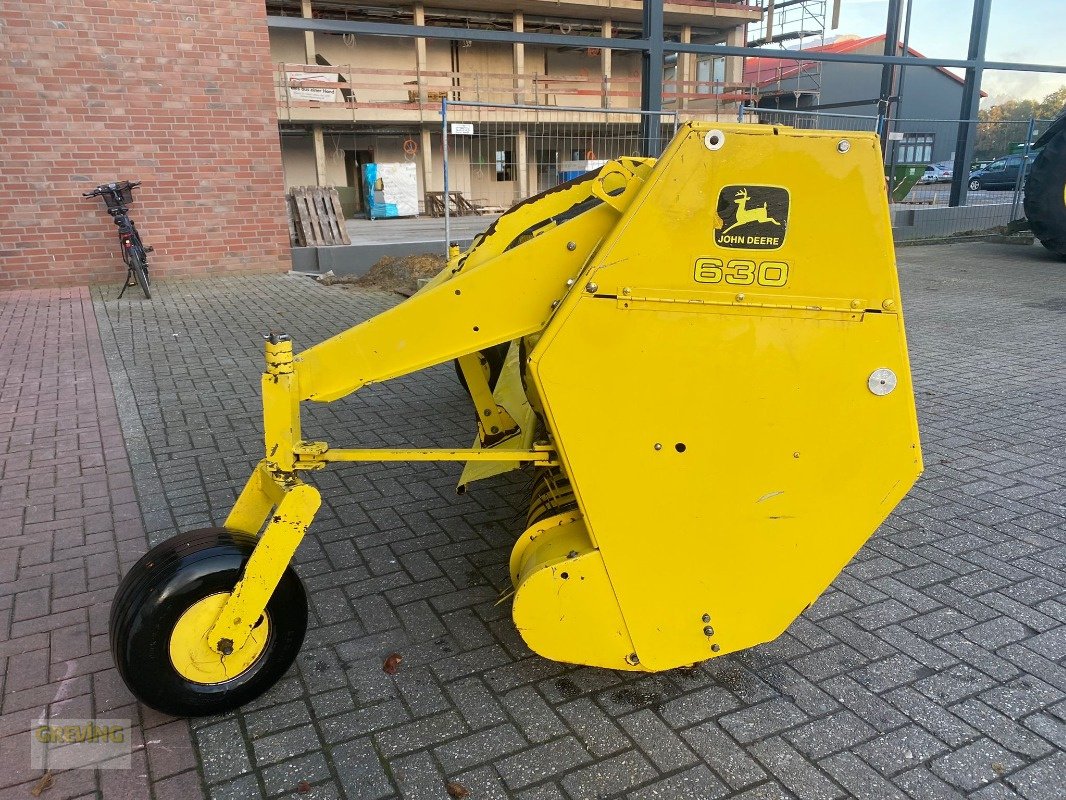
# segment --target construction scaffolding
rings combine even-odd
[[[757,4],[764,11],[759,21],[748,25],[748,47],[770,47],[775,45],[784,50],[800,50],[824,46],[826,42],[826,30],[836,28],[840,0],[757,0]],[[752,60],[755,70],[745,71],[745,78],[756,83],[760,96],[771,96],[775,93],[793,94],[798,91],[813,95],[816,103],[821,85],[821,61],[797,61],[760,58]]]

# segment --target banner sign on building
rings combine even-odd
[[[337,88],[325,87],[320,88],[304,86],[298,87],[291,85],[300,82],[312,82],[335,83],[340,82],[340,75],[336,73],[312,72],[289,72],[288,76],[289,80],[289,99],[296,100],[326,102],[338,102],[338,92]]]

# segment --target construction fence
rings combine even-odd
[[[1023,216],[1022,203],[1025,176],[1036,154],[1030,145],[1049,122],[1027,119],[992,123],[943,119],[891,119],[886,123],[877,116],[790,110],[772,110],[740,106],[736,115],[669,110],[654,114],[659,124],[651,126],[666,144],[682,122],[691,120],[789,126],[808,129],[870,132],[884,136],[886,181],[891,190],[891,207],[897,240],[959,236],[999,229]],[[571,107],[509,105],[442,101],[443,191],[428,199],[445,217],[446,233],[452,216],[473,214],[494,215],[523,200],[621,156],[639,156],[642,151],[641,121],[649,112]],[[977,125],[975,156],[967,171],[965,191],[958,208],[950,208],[955,146],[963,125]]]

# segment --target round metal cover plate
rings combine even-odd
[[[870,375],[868,381],[868,387],[871,392],[878,396],[883,396],[892,392],[895,388],[897,384],[897,378],[895,374],[891,369],[884,368],[880,368],[873,371]]]
[[[704,143],[707,149],[713,151],[719,150],[724,146],[725,140],[725,133],[717,129],[712,129],[705,134]]]

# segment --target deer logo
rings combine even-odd
[[[720,187],[714,218],[713,239],[717,246],[731,249],[758,250],[776,249],[783,246],[790,217],[790,207],[791,203],[789,191],[783,187],[752,184],[730,184]]]
[[[723,235],[742,225],[754,222],[771,224],[780,227],[781,223],[769,215],[767,206],[765,202],[759,207],[751,208],[747,207],[750,197],[747,189],[742,187],[736,193],[733,201],[737,206],[736,214],[734,223],[722,231]]]

